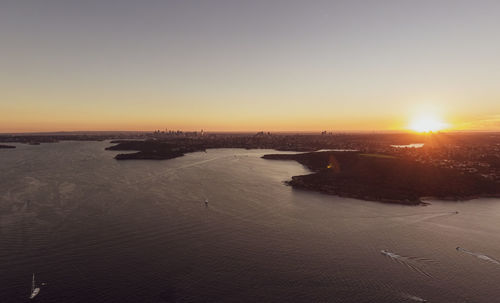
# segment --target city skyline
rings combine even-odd
[[[220,131],[397,131],[414,129],[416,118],[445,130],[500,131],[500,90],[496,80],[500,78],[500,41],[497,34],[500,23],[500,4],[494,1],[379,1],[375,2],[351,1],[212,1],[208,2],[166,1],[88,1],[84,3],[76,1],[5,1],[0,4],[0,38],[2,42],[0,84],[0,133],[58,131],[122,131],[169,129]],[[428,126],[415,127],[423,131],[431,130]]]

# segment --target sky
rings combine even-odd
[[[142,130],[169,129],[221,131],[351,131],[377,131],[406,129],[415,116],[433,116],[453,130],[500,130],[500,1],[461,0],[379,1],[338,1],[254,0],[250,1],[188,0],[171,1],[55,0],[0,0],[0,132],[99,130]]]

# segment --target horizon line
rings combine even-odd
[[[326,130],[285,130],[281,131],[263,130],[246,130],[242,131],[230,130],[226,130],[222,131],[218,130],[203,130],[204,133],[219,134],[252,134],[261,132],[275,134],[311,134],[324,132],[337,134],[341,133],[345,134],[354,133],[380,133],[378,134],[390,133],[394,134],[401,133],[419,134],[438,133],[499,133],[500,130],[444,130],[432,132],[415,132],[417,131],[403,129],[399,130]],[[153,133],[160,129],[156,129],[152,130],[77,130],[65,131],[61,130],[55,131],[36,131],[14,132],[0,132],[0,136],[9,135],[33,135],[56,134],[79,134],[102,133]],[[179,131],[185,133],[199,132],[202,130],[186,130],[179,129],[175,130],[167,130],[175,132]]]

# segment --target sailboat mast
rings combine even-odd
[[[35,276],[33,272],[32,282],[32,286],[31,291],[33,293],[35,286]]]

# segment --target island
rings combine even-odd
[[[293,154],[274,154],[264,155],[263,159],[276,160],[294,160],[302,164],[313,172],[307,175],[293,176],[291,180],[286,182],[294,188],[309,190],[340,196],[365,200],[412,205],[421,205],[426,203],[421,200],[427,197],[431,197],[443,200],[466,200],[478,197],[500,197],[500,188],[496,182],[478,175],[465,173],[456,169],[439,167],[391,155],[374,153],[328,151]]]
[[[16,148],[16,146],[6,145],[4,145],[0,144],[0,149],[12,149]]]

